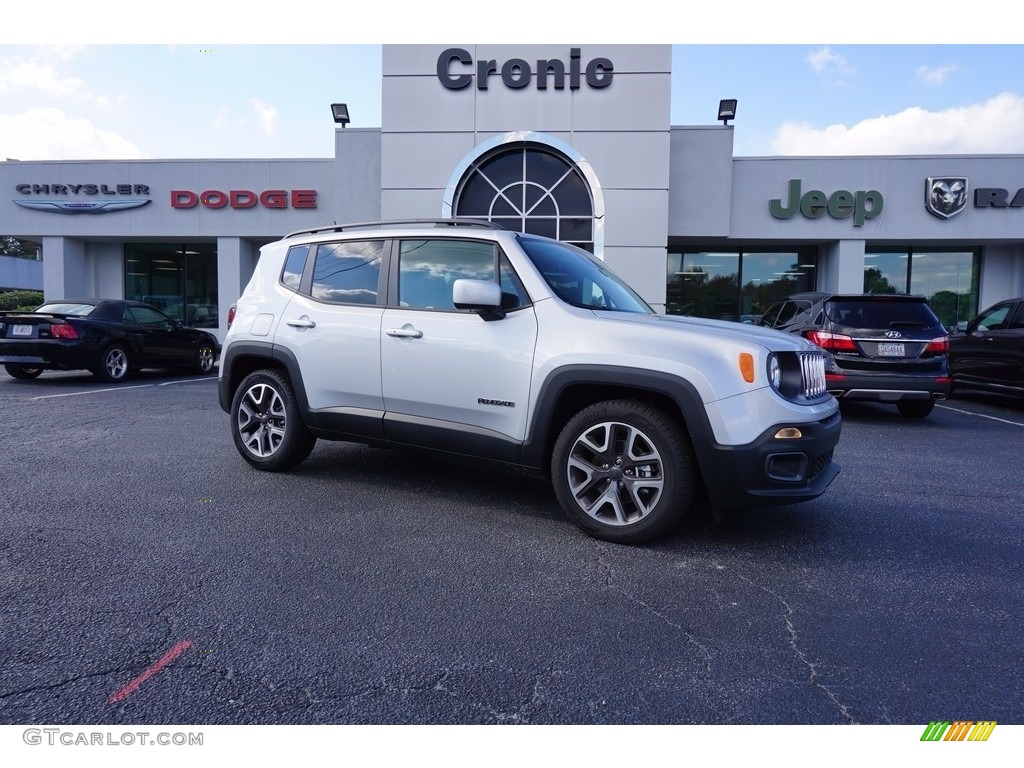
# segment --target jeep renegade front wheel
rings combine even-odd
[[[297,401],[291,386],[285,377],[276,371],[267,369],[254,372],[245,377],[235,392],[231,407],[232,435],[237,449],[244,459],[258,469],[270,471],[289,469],[302,462],[313,449],[316,439],[308,430],[299,415]]]
[[[697,481],[697,468],[687,436],[675,419],[657,408],[636,401],[616,400],[598,403],[585,408],[569,420],[556,441],[552,455],[551,472],[554,490],[561,506],[576,525],[593,537],[619,543],[642,543],[660,536],[680,522],[691,505]]]

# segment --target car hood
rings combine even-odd
[[[707,336],[713,335],[728,338],[737,342],[756,343],[772,351],[821,351],[818,347],[801,337],[776,330],[748,324],[686,316],[630,313],[596,310],[595,314],[603,318],[646,325],[652,327],[663,327],[666,331],[683,330]]]

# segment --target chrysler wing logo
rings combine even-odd
[[[30,209],[67,214],[99,214],[140,207],[150,203],[150,199],[136,199],[134,200],[113,200],[98,202],[69,202],[54,200],[45,201],[41,200],[13,200],[18,205]]]
[[[968,193],[968,177],[928,177],[926,181],[926,211],[942,219],[948,219],[965,209]]]

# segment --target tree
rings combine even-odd
[[[0,256],[5,256],[35,259],[39,246],[38,242],[27,240],[23,240],[10,236],[0,236]]]
[[[880,269],[872,267],[865,270],[864,275],[864,293],[889,294],[899,293],[898,289],[891,285]]]

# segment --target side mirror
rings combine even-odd
[[[958,321],[954,329],[960,332],[966,332],[968,327],[968,321]]]
[[[458,279],[453,283],[453,304],[455,308],[478,312],[484,320],[501,319],[505,314],[501,308],[502,298],[501,289],[498,283],[488,280]]]

